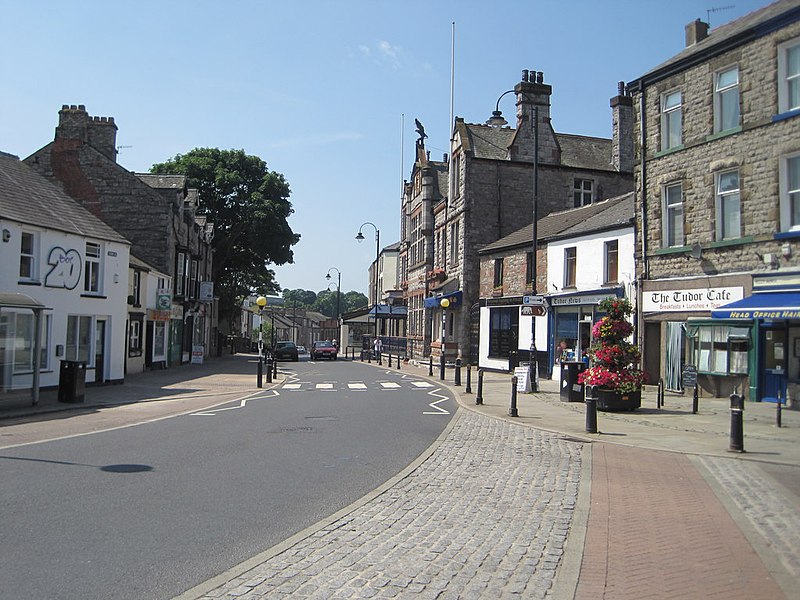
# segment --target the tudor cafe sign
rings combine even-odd
[[[705,288],[670,290],[651,290],[643,292],[642,307],[642,312],[660,312],[671,311],[678,312],[701,311],[708,311],[743,298],[744,292],[743,287],[712,287]]]

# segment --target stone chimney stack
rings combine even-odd
[[[708,37],[709,24],[704,22],[699,19],[697,19],[685,26],[685,46],[688,47],[697,43]]]
[[[116,138],[117,128],[112,117],[89,117],[84,105],[63,105],[59,113],[59,124],[56,129],[55,140],[74,140],[81,144],[87,143],[108,158],[116,162]]]
[[[550,109],[550,98],[552,94],[552,87],[543,82],[544,73],[531,70],[524,70],[522,76],[523,80],[514,87],[516,98],[517,131],[513,142],[509,150],[511,160],[533,161],[535,142],[535,131],[533,126],[537,108],[538,110],[538,128],[539,162],[547,164],[559,164],[561,151],[551,124]]]
[[[620,172],[629,173],[633,171],[634,161],[634,121],[632,97],[627,93],[624,82],[618,82],[618,95],[611,98],[610,103],[612,110],[612,149],[611,164]]]

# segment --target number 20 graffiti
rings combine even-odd
[[[77,286],[80,281],[82,268],[82,263],[80,255],[77,250],[73,249],[67,251],[59,247],[54,247],[50,252],[48,259],[48,264],[52,266],[45,278],[45,285],[48,287],[61,287],[72,290]]]

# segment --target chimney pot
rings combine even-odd
[[[624,81],[619,81],[618,84],[618,95],[622,96],[625,95],[625,85]]]
[[[536,83],[542,84],[543,82],[543,76],[544,76],[543,72],[540,71],[536,73]]]
[[[708,37],[709,24],[704,22],[699,19],[697,19],[685,26],[685,44],[687,48],[699,42]]]
[[[529,78],[529,72],[527,69],[523,69],[522,72],[522,81],[524,82],[528,82]]]

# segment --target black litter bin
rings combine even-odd
[[[81,361],[76,361],[62,360],[61,362],[58,393],[58,402],[69,403],[83,403],[85,395],[85,385],[86,363]]]
[[[578,361],[561,362],[561,376],[560,399],[565,402],[582,402],[584,399],[584,384],[578,382],[578,377],[587,367],[585,363]]]

